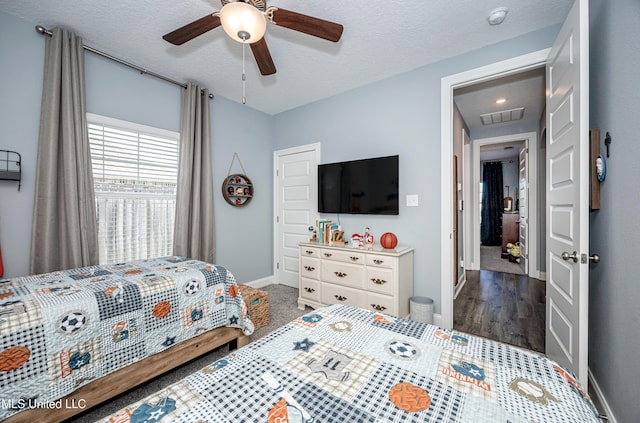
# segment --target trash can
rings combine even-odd
[[[415,321],[433,324],[433,317],[434,303],[433,299],[426,297],[418,296],[414,296],[410,298],[410,318]]]

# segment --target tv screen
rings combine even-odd
[[[318,165],[318,213],[365,214],[398,215],[399,207],[398,169],[399,155],[392,156]]]

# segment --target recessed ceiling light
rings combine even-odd
[[[502,23],[506,17],[507,13],[508,13],[508,9],[504,7],[500,7],[495,9],[491,11],[488,17],[488,22],[492,25],[498,25]]]
[[[500,98],[496,100],[496,104],[502,104],[506,102],[507,101],[506,98]]]

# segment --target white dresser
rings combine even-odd
[[[377,246],[372,249],[340,247],[314,243],[299,243],[299,289],[298,308],[303,309],[307,305],[315,308],[334,303],[350,305],[383,312],[394,316],[405,317],[409,316],[409,299],[413,294],[413,248],[405,247],[398,247],[392,250],[387,250]]]

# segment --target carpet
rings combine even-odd
[[[513,274],[525,274],[520,264],[511,262],[505,258],[501,258],[501,246],[486,246],[480,245],[480,269]]]
[[[109,401],[103,405],[93,409],[82,415],[68,420],[68,422],[81,423],[87,423],[94,422],[121,409],[127,405],[137,401],[203,368],[228,354],[229,350],[227,346],[223,346],[163,375]],[[259,289],[269,293],[270,316],[270,323],[254,332],[250,337],[251,341],[261,338],[279,327],[312,310],[308,306],[304,311],[297,308],[298,289],[283,285],[269,285]]]

